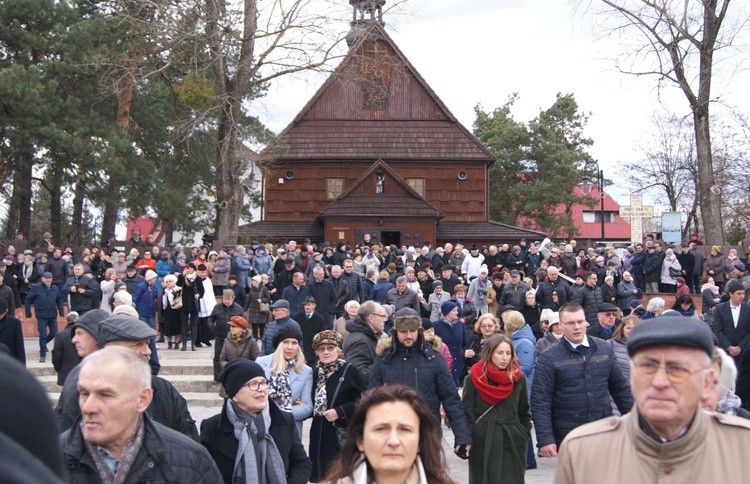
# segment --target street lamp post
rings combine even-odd
[[[601,214],[600,218],[601,226],[601,236],[602,242],[604,242],[605,234],[605,220],[604,199],[603,182],[604,184],[603,172],[596,161],[587,161],[583,169],[582,181],[578,185],[582,194],[585,196],[589,195],[594,185],[588,175],[593,169],[596,174],[597,187],[600,193],[600,208]]]

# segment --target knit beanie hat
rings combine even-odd
[[[229,398],[233,398],[247,382],[257,377],[261,376],[265,377],[265,373],[262,367],[258,364],[252,361],[242,358],[232,360],[226,364],[219,378],[226,391]]]
[[[441,304],[440,310],[441,309],[442,316],[445,316],[455,309],[457,308],[457,304],[451,301],[446,301]]]
[[[284,327],[280,328],[274,336],[272,340],[272,344],[275,350],[281,342],[287,339],[295,339],[299,342],[301,342],[303,338],[301,332],[294,327],[290,325],[285,325]]]

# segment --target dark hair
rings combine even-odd
[[[395,402],[403,402],[413,409],[419,420],[419,454],[425,471],[427,483],[436,484],[453,484],[452,479],[448,476],[445,466],[445,458],[442,448],[439,434],[440,430],[425,401],[416,391],[404,385],[385,385],[370,390],[364,394],[358,404],[348,425],[346,439],[339,457],[333,462],[324,482],[336,482],[352,475],[357,467],[361,456],[357,443],[363,439],[366,420],[369,410],[373,407],[381,404]],[[368,462],[368,473],[372,479],[372,470]]]
[[[673,310],[681,310],[681,304],[685,303],[689,303],[690,305],[694,307],[694,305],[691,296],[687,294],[681,294],[675,301],[672,307]]]
[[[727,294],[730,294],[740,290],[744,291],[745,289],[742,283],[735,279],[731,279],[731,280],[727,282],[725,289]]]

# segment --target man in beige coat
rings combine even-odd
[[[611,417],[581,426],[569,433],[562,444],[554,483],[561,484],[660,482],[744,482],[750,474],[750,461],[746,456],[750,443],[750,421],[737,417],[702,411],[701,399],[709,394],[714,376],[710,358],[713,350],[711,333],[707,325],[682,316],[664,316],[637,324],[629,336],[627,347],[631,358],[630,382],[635,404],[631,412],[622,417]]]

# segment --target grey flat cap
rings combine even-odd
[[[110,314],[104,310],[100,309],[95,309],[87,312],[76,320],[76,322],[70,327],[74,329],[79,327],[90,333],[98,342],[99,334],[99,324],[110,316]]]
[[[283,299],[279,299],[279,300],[273,303],[269,308],[273,309],[281,308],[289,310],[290,306],[287,300]]]
[[[131,316],[123,315],[112,315],[99,324],[99,342],[102,347],[107,343],[113,341],[142,341],[150,338],[156,336],[156,331],[139,319]]]
[[[686,317],[679,315],[665,315],[640,322],[633,327],[627,341],[627,347],[628,353],[631,357],[640,349],[651,346],[664,345],[672,345],[692,347],[704,350],[710,357],[714,350],[712,333],[707,324],[697,321],[693,318]]]

